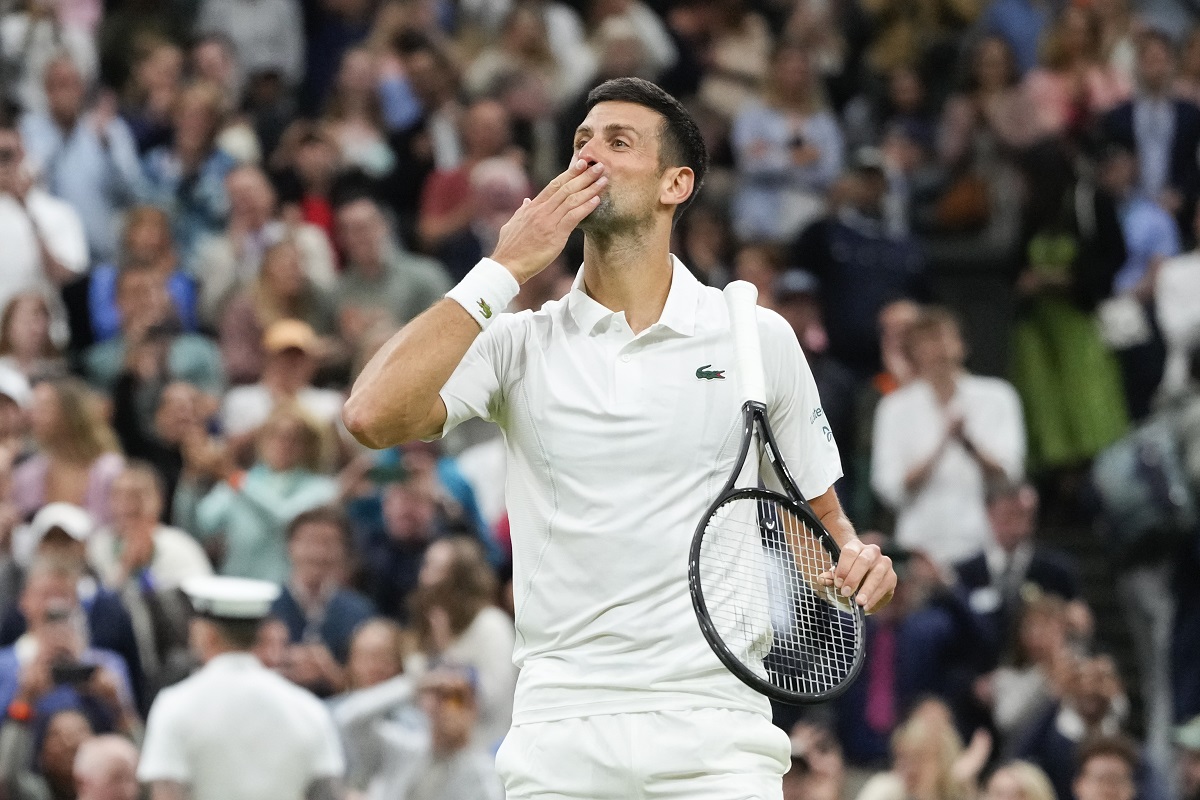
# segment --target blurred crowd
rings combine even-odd
[[[347,798],[499,798],[490,760],[512,717],[514,621],[502,442],[488,425],[463,426],[452,439],[371,453],[355,443],[340,422],[341,405],[360,366],[399,327],[432,304],[493,247],[504,221],[566,165],[589,88],[612,76],[645,76],[683,100],[699,121],[714,161],[706,187],[677,227],[674,251],[710,286],[743,278],[792,325],[813,370],[846,473],[837,490],[862,534],[886,547],[902,576],[895,602],[870,620],[867,667],[851,691],[827,708],[776,711],[794,741],[787,800],[1198,800],[1200,796],[1200,539],[1194,500],[1200,476],[1200,5],[1180,0],[0,0],[0,636],[0,798],[136,798],[138,749],[156,694],[196,669],[182,582],[212,572],[276,582],[283,591],[251,644],[260,662],[322,699],[343,740]],[[1082,578],[1107,573],[1134,642],[1134,670],[1120,670]],[[511,310],[537,309],[569,292],[583,247],[574,239],[558,262],[523,287]],[[1045,518],[1095,538],[1081,558],[1041,542]]]

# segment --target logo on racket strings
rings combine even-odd
[[[725,370],[710,370],[711,364],[697,368],[695,375],[699,380],[725,380]]]

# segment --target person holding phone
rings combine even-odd
[[[11,646],[0,650],[0,706],[5,709],[5,725],[26,726],[64,708],[73,708],[83,713],[97,732],[116,731],[131,735],[139,732],[141,723],[135,708],[127,667],[121,656],[111,651],[90,646],[83,612],[74,590],[78,576],[75,571],[52,559],[40,559],[31,564],[20,599],[20,607],[28,622],[28,630]]]

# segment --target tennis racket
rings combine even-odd
[[[862,668],[865,639],[865,614],[853,597],[843,598],[821,576],[831,579],[841,551],[800,492],[778,448],[767,415],[765,385],[756,315],[757,289],[745,281],[735,281],[725,289],[735,347],[735,370],[742,398],[743,434],[736,463],[726,484],[697,526],[690,549],[689,574],[691,597],[704,636],[722,663],[746,684],[770,698],[793,705],[830,700],[847,690]],[[758,464],[764,454],[784,493],[758,487],[758,480],[741,480],[751,452]]]

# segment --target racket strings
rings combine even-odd
[[[709,519],[701,545],[699,566],[708,612],[718,632],[735,657],[756,674],[786,692],[801,696],[821,695],[841,685],[853,671],[863,635],[859,615],[850,603],[821,581],[822,574],[831,576],[835,566],[831,556],[808,526],[781,501],[745,495],[723,504]]]

